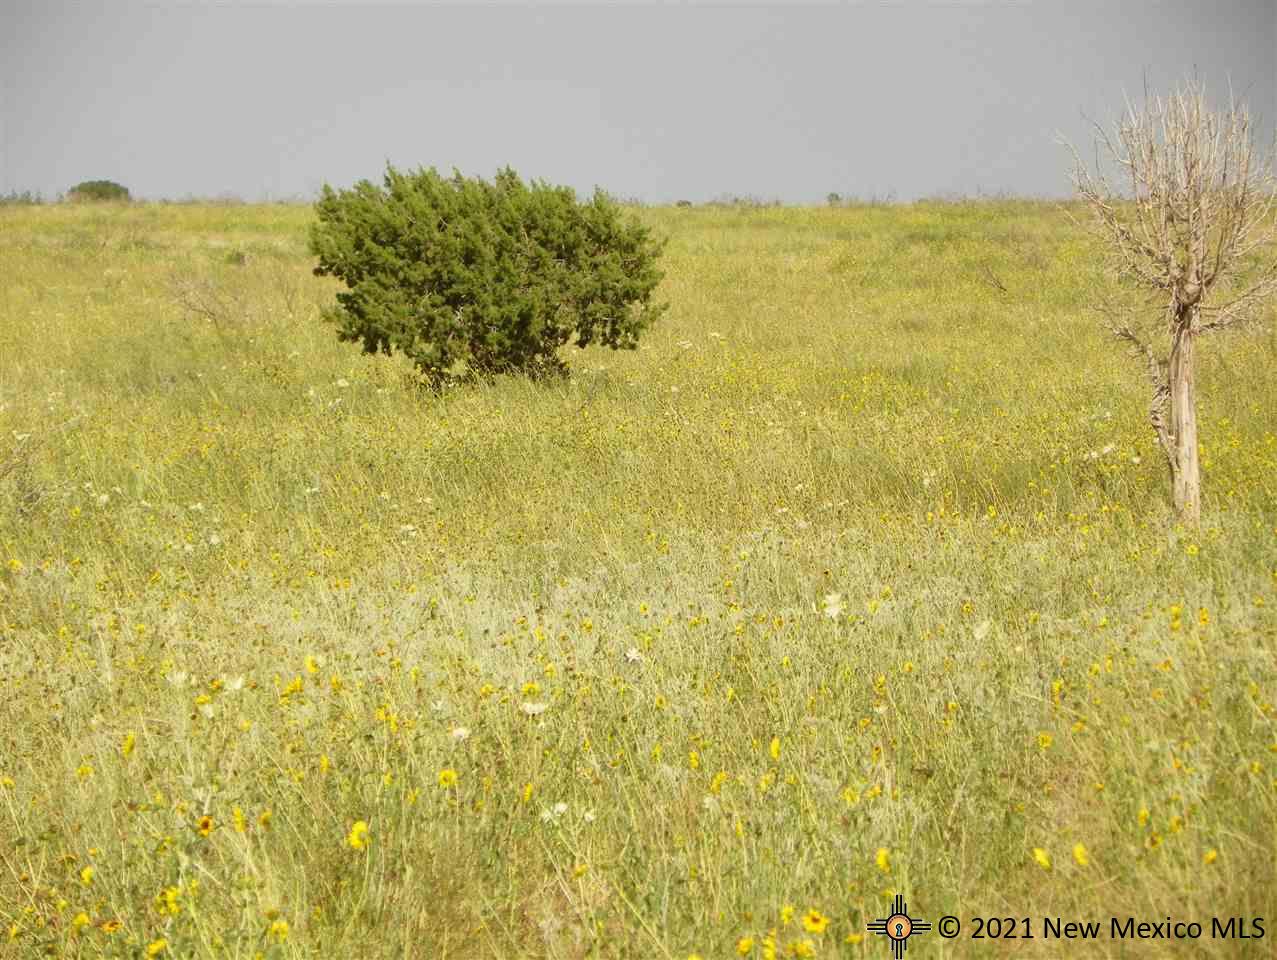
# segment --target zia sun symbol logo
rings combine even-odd
[[[890,939],[892,954],[895,960],[901,960],[907,948],[907,942],[910,936],[924,933],[932,929],[932,923],[909,917],[906,903],[901,895],[897,894],[892,901],[891,913],[888,918],[871,921],[866,928],[873,933],[886,936]]]

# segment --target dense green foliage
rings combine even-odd
[[[131,195],[127,188],[115,182],[108,180],[83,181],[70,189],[67,198],[78,201],[103,201],[126,202],[131,201]]]
[[[661,276],[655,265],[662,247],[641,224],[625,221],[619,208],[600,191],[580,204],[571,188],[524,182],[508,167],[490,182],[457,174],[446,179],[432,169],[407,174],[388,167],[382,188],[366,180],[340,192],[326,186],[317,205],[318,223],[312,227],[310,249],[319,259],[316,275],[337,277],[348,286],[324,317],[337,325],[341,340],[362,343],[366,353],[403,351],[432,381],[451,375],[520,372],[534,374],[565,369],[556,351],[571,339],[581,347],[597,342],[613,348],[635,348],[640,334],[665,308],[650,301]]]

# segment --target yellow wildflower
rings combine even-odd
[[[352,827],[347,838],[347,842],[350,847],[357,850],[362,850],[366,848],[368,843],[369,827],[367,821],[361,820],[355,823]]]
[[[823,933],[829,922],[829,918],[823,915],[817,910],[813,908],[808,911],[802,918],[802,923],[805,930],[810,933]]]

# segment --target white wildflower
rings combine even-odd
[[[568,804],[564,802],[559,801],[550,808],[543,809],[540,815],[540,819],[544,822],[553,822],[562,816],[568,809]]]
[[[824,612],[826,616],[832,619],[837,619],[841,616],[845,609],[841,593],[829,593],[824,598]]]
[[[548,705],[542,702],[526,702],[521,705],[521,709],[523,713],[529,716],[535,716],[540,714],[545,711]]]

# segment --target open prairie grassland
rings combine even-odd
[[[571,351],[572,378],[538,384],[510,378],[433,395],[416,387],[404,360],[364,357],[318,318],[338,287],[309,273],[307,207],[55,206],[0,209],[0,957],[883,957],[887,946],[865,930],[901,892],[915,918],[962,917],[962,939],[912,939],[909,956],[1269,956],[1277,916],[1277,334],[1262,330],[1204,340],[1199,351],[1205,502],[1201,529],[1178,529],[1168,514],[1168,472],[1153,444],[1141,371],[1084,311],[1098,251],[1058,206],[1005,202],[826,209],[636,209],[669,240],[661,297],[672,309],[635,352]],[[1197,941],[1058,943],[1040,938],[1040,918],[1203,922]],[[1033,941],[968,940],[972,917],[1034,917]],[[1251,943],[1210,939],[1211,917],[1266,917],[1267,938]]]

